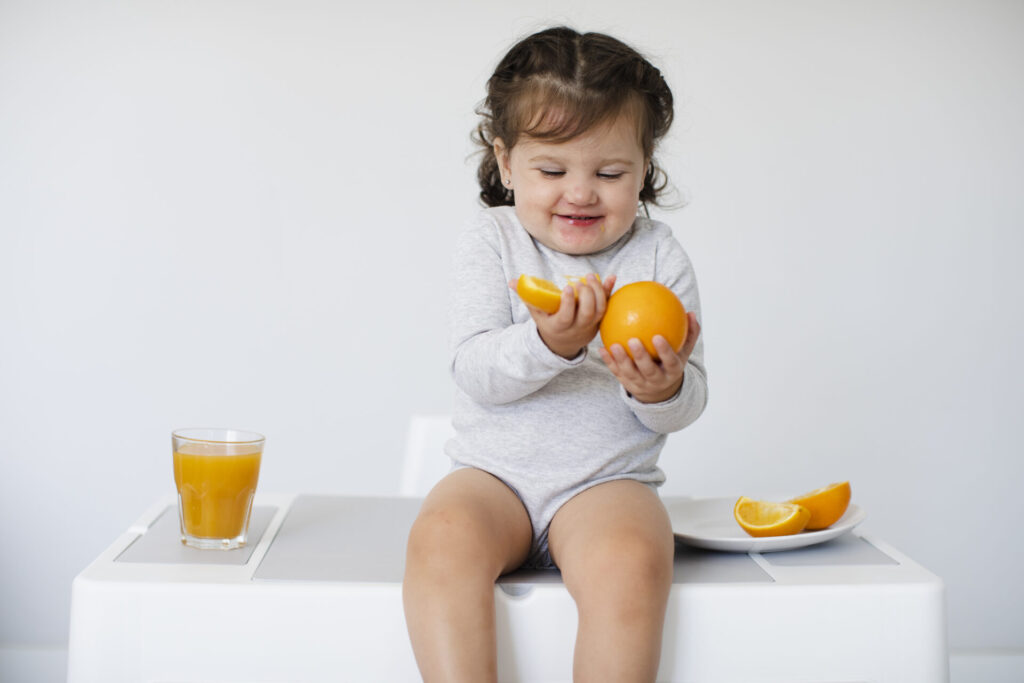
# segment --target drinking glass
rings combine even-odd
[[[214,428],[178,429],[172,433],[174,474],[178,495],[178,507],[182,544],[201,549],[234,549],[245,545],[265,440],[264,436],[255,432]]]

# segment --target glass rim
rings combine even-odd
[[[172,438],[181,439],[189,441],[206,443],[239,445],[254,444],[265,442],[265,436],[257,432],[230,428],[183,428],[172,430]],[[221,438],[214,437],[219,434]]]

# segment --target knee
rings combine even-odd
[[[420,513],[413,525],[408,538],[406,552],[406,571],[435,576],[440,579],[465,578],[466,572],[478,572],[484,575],[492,573],[482,560],[489,554],[484,551],[488,541],[488,534],[485,525],[466,512],[455,508],[442,508]],[[490,580],[498,578],[496,573]]]
[[[628,585],[646,587],[660,591],[669,587],[672,581],[674,544],[671,536],[664,538],[652,535],[632,535],[615,542],[616,550],[606,558],[606,564],[614,575],[618,576],[619,580]]]
[[[587,563],[581,568],[587,577],[579,583],[591,589],[591,593],[603,601],[621,599],[631,603],[664,602],[672,583],[674,543],[671,536],[664,538],[659,535],[642,533],[616,535],[595,543],[588,554]]]

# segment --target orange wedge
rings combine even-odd
[[[806,528],[810,530],[824,529],[832,525],[842,517],[848,507],[851,496],[851,489],[848,481],[828,485],[792,499],[786,502],[806,507],[810,512],[811,516]]]
[[[524,302],[537,308],[549,314],[553,314],[559,309],[561,298],[561,291],[554,283],[538,277],[522,274],[517,281],[516,292]],[[578,285],[586,281],[586,276],[566,276],[571,286],[576,290]]]
[[[740,497],[734,507],[734,517],[741,527],[750,535],[756,537],[764,537],[788,535],[799,533],[806,527],[811,515],[810,511],[800,505],[789,503],[776,503],[752,500],[746,497]]]
[[[524,302],[552,315],[559,309],[561,298],[561,291],[554,283],[538,277],[522,274],[519,278],[517,283],[516,292]]]

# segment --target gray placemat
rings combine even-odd
[[[115,562],[153,563],[164,564],[195,564],[240,565],[246,564],[270,523],[278,508],[269,506],[265,507],[258,506],[253,508],[247,544],[241,548],[230,550],[202,550],[186,546],[181,543],[180,528],[176,506],[169,506],[150,526],[147,531],[130,544],[115,560]]]
[[[406,540],[422,501],[414,498],[360,498],[329,496],[299,496],[293,502],[288,514],[254,575],[254,579],[272,581],[328,581],[400,583],[403,577]],[[771,582],[771,577],[747,554],[717,553],[676,545],[675,583],[692,583]],[[521,570],[501,577],[497,583],[506,586],[562,582],[558,570]]]
[[[775,580],[746,553],[727,553],[693,547],[677,540],[675,550],[675,565],[673,582],[677,584],[694,583],[771,583]]]
[[[409,531],[422,502],[415,498],[390,498],[323,496],[302,495],[295,498],[282,525],[254,575],[255,580],[382,582],[401,582],[404,571],[405,546]]]
[[[850,533],[829,541],[807,547],[763,554],[763,559],[773,566],[833,566],[856,565],[898,565],[899,562],[861,537]]]

